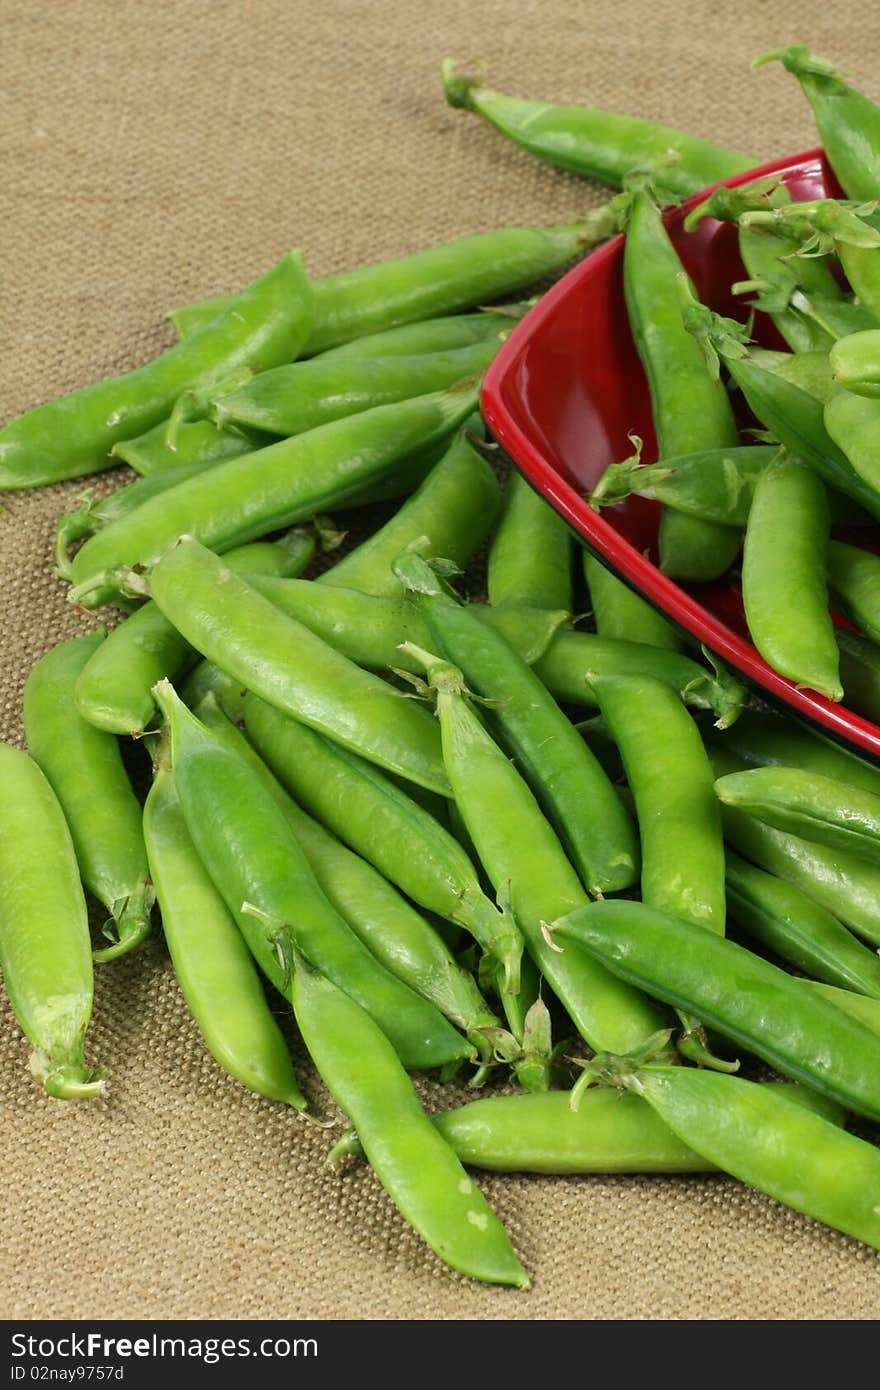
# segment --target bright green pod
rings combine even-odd
[[[114,462],[109,452],[118,441],[143,433],[165,418],[182,392],[210,387],[244,366],[262,370],[295,357],[308,338],[313,324],[312,291],[304,271],[301,252],[288,253],[205,328],[132,372],[85,387],[28,411],[0,430],[0,488],[30,487],[104,470]]]
[[[726,750],[743,765],[753,767],[770,765],[797,766],[880,794],[880,768],[805,725],[766,709],[750,708],[743,710],[739,718],[722,736],[712,735],[712,746]]]
[[[821,981],[801,979],[802,984],[817,991],[832,1003],[861,1022],[875,1033],[880,1034],[880,1000],[852,990],[831,985]]]
[[[471,1055],[472,1049],[432,1004],[426,1002],[380,965],[332,906],[318,884],[287,817],[258,773],[233,749],[227,747],[181,703],[168,683],[158,685],[155,696],[169,724],[172,768],[181,808],[196,851],[235,919],[261,970],[280,993],[290,998],[290,971],[293,950],[303,951],[375,1018],[406,1066],[418,1069],[440,1066]]]
[[[156,605],[190,645],[272,705],[381,766],[440,795],[449,795],[436,724],[429,711],[378,677],[359,668],[257,592],[218,557],[191,538],[184,537],[151,569],[149,587]]]
[[[754,347],[750,349],[751,360],[758,366],[775,373],[824,404],[830,397],[834,389],[834,379],[832,375],[831,360],[828,350],[815,350],[784,352]]]
[[[168,421],[164,420],[144,433],[117,443],[111,451],[112,457],[126,463],[144,477],[170,469],[180,468],[183,464],[205,467],[224,459],[250,452],[272,441],[253,432],[220,428],[210,420],[195,420],[181,422],[170,437]]]
[[[827,493],[821,478],[802,460],[782,454],[763,471],[756,483],[744,540],[742,568],[742,596],[749,634],[760,654],[774,670],[796,683],[838,701],[843,697],[834,627],[828,609],[826,574],[830,521]]]
[[[829,588],[841,603],[844,611],[871,640],[880,644],[880,558],[873,552],[832,539],[828,548],[827,576]]]
[[[813,111],[821,142],[828,160],[847,196],[857,200],[872,200],[880,196],[880,106],[848,84],[832,63],[813,54],[804,46],[793,45],[766,53],[753,62],[754,67],[773,61],[781,61],[786,69],[797,77]]]
[[[319,583],[346,587],[380,595],[402,596],[406,589],[391,567],[403,550],[414,547],[428,556],[441,556],[462,568],[466,566],[490,531],[500,505],[500,487],[492,469],[469,444],[464,433],[458,433],[444,455],[413,494],[385,524],[319,577]]]
[[[776,956],[815,978],[880,999],[880,961],[876,953],[855,938],[830,911],[814,902],[799,888],[750,864],[728,849],[726,857],[727,898],[729,914],[737,924]]]
[[[73,560],[74,600],[90,608],[116,597],[112,577],[107,572],[120,565],[150,564],[182,535],[187,533],[218,552],[323,513],[363,492],[366,486],[385,481],[416,450],[442,445],[474,410],[478,391],[473,384],[366,411],[246,455],[221,462],[152,498],[89,539]]]
[[[111,631],[83,667],[76,680],[75,697],[79,713],[97,728],[117,734],[138,736],[151,724],[157,711],[151,689],[163,678],[175,681],[197,661],[197,653],[155,603],[149,600]],[[245,574],[264,573],[282,577],[301,573],[315,553],[314,532],[298,527],[278,542],[254,542],[227,552],[223,560],[235,572]]]
[[[659,456],[663,457],[737,445],[738,435],[732,407],[722,381],[713,378],[699,345],[683,325],[679,277],[684,274],[681,262],[665,228],[660,210],[649,191],[643,188],[632,192],[624,245],[624,293],[629,322],[649,386]],[[725,572],[741,548],[739,529],[721,526],[672,510],[662,512],[658,539],[661,570],[679,580],[710,580]]]
[[[873,398],[880,396],[880,328],[850,334],[834,344],[828,356],[834,383],[858,395]]]
[[[487,561],[487,589],[489,604],[495,607],[520,605],[571,612],[573,607],[572,576],[573,535],[560,516],[535,490],[517,469],[513,467],[507,482],[500,516],[491,541]]]
[[[775,446],[756,445],[664,458],[652,464],[642,464],[638,456],[607,466],[589,497],[592,507],[612,506],[633,495],[649,498],[680,511],[725,525],[746,526],[756,481],[779,451]]]
[[[790,1101],[784,1091],[704,1069],[667,1067],[641,1069],[623,1082],[650,1104],[682,1141],[689,1144],[720,1169],[786,1205],[874,1247],[880,1248],[880,1154],[876,1147]]]
[[[297,435],[327,423],[383,405],[445,389],[466,378],[484,373],[500,346],[500,337],[444,353],[325,361],[324,357],[286,364],[261,373],[229,393],[215,396],[209,408],[211,416],[222,428],[242,426],[285,437]]]
[[[587,952],[625,982],[702,1021],[704,1025],[768,1063],[779,1072],[816,1089],[847,1108],[872,1119],[880,1118],[880,1037],[818,995],[804,991],[790,974],[727,938],[683,918],[642,903],[620,899],[592,903],[549,925],[557,945],[574,945]]]
[[[370,357],[379,358],[448,352],[504,335],[511,331],[535,301],[531,300],[511,304],[495,309],[484,309],[474,313],[448,314],[440,317],[416,321],[349,341],[320,354],[321,363]]]
[[[32,668],[25,685],[23,701],[24,727],[30,753],[53,788],[68,824],[83,882],[110,915],[104,930],[110,944],[94,953],[96,961],[110,961],[139,947],[150,933],[154,897],[143,838],[141,807],[133,791],[115,735],[97,729],[79,712],[74,693],[82,672],[109,640],[102,628],[94,632],[62,642],[45,653]]]
[[[596,633],[605,639],[638,642],[675,652],[683,650],[684,642],[674,627],[650,604],[631,588],[597,557],[585,549],[582,553],[583,570],[589,593]]]
[[[672,194],[685,197],[710,184],[746,171],[758,162],[755,158],[708,141],[684,131],[636,117],[581,105],[562,105],[514,98],[484,87],[478,79],[455,75],[453,62],[447,58],[441,68],[447,103],[477,113],[517,145],[548,163],[615,188],[622,187],[625,175],[635,168],[644,168],[662,160],[663,181]]]
[[[458,807],[481,862],[496,891],[508,901],[532,959],[582,1037],[593,1049],[626,1052],[643,1045],[663,1024],[663,1016],[643,994],[624,985],[582,951],[558,952],[546,936],[543,924],[590,901],[557,836],[516,766],[495,742],[466,699],[460,670],[426,652],[420,655],[430,683],[436,691],[446,764]]]
[[[424,1111],[409,1079],[383,1034],[363,1009],[303,960],[297,959],[291,995],[299,1029],[315,1066],[340,1108],[356,1128],[370,1165],[400,1212],[442,1260],[460,1272],[482,1281],[526,1288],[530,1283],[497,1217]]]
[[[694,921],[714,932],[723,933],[725,922],[724,849],[720,811],[713,790],[714,774],[697,727],[675,691],[649,676],[590,676],[603,716],[619,748],[635,804],[641,848],[641,896],[645,903]]]
[[[573,1109],[569,1091],[558,1090],[536,1095],[521,1094],[488,1096],[434,1114],[431,1120],[465,1165],[491,1171],[554,1174],[677,1173],[714,1171],[716,1167],[677,1137],[653,1109],[635,1094],[597,1087],[584,1091]],[[784,1082],[765,1082],[768,1087],[781,1090],[784,1097],[826,1117],[831,1123],[843,1124],[843,1110],[806,1087]],[[333,1151],[331,1162],[346,1154],[363,1156],[356,1133],[349,1130]]]
[[[87,909],[70,832],[55,793],[35,761],[18,748],[0,742],[0,961],[5,989],[15,1015],[33,1050],[31,1069],[50,1095],[67,1100],[101,1095],[105,1087],[100,1073],[84,1063],[84,1040],[93,1004],[93,969]]]
[[[170,769],[158,767],[144,806],[144,835],[166,941],[180,988],[210,1052],[221,1067],[248,1089],[301,1111],[308,1104],[298,1085],[288,1049],[262,985],[251,954],[234,919],[196,853],[181,810]]]
[[[724,775],[715,782],[716,793],[721,801],[788,834],[863,858],[874,864],[880,864],[880,795],[851,785],[842,785],[834,778],[800,768],[776,766],[750,769]]]

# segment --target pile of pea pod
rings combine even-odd
[[[880,513],[870,431],[880,386],[880,111],[805,49],[774,53],[801,79],[846,200],[790,205],[778,186],[717,191],[697,211],[738,220],[749,304],[772,317],[792,352],[768,353],[696,300],[662,224],[662,204],[755,166],[751,157],[618,113],[516,101],[442,69],[447,99],[478,112],[534,154],[621,190],[609,204],[568,227],[507,227],[317,280],[294,250],[241,293],[172,310],[180,342],[141,368],[40,406],[0,429],[0,488],[31,487],[127,465],[141,476],[59,518],[55,569],[72,602],[107,622],[44,653],[28,675],[23,712],[27,749],[0,744],[0,965],[39,1083],[58,1100],[96,1100],[112,1082],[88,1048],[94,971],[137,949],[160,923],[183,995],[214,1059],[243,1086],[300,1114],[308,1109],[277,1014],[288,1006],[310,1060],[350,1127],[327,1141],[333,1167],[365,1157],[403,1216],[448,1266],[478,1280],[527,1289],[530,1277],[469,1169],[575,1174],[723,1172],[878,1250],[880,1243],[880,855],[880,770],[748,698],[747,691],[586,552],[487,436],[479,411],[480,376],[547,280],[623,225],[627,313],[651,388],[660,461],[612,467],[593,496],[603,506],[636,489],[663,502],[659,555],[670,576],[702,580],[741,562],[744,600],[755,644],[787,676],[835,698],[870,689],[880,625],[873,553],[829,538],[831,518],[872,526]],[[469,1082],[474,1100],[428,1116],[412,1078],[427,1071]],[[769,442],[742,446],[731,400],[740,389]],[[153,775],[143,796],[128,771],[133,739],[148,747]],[[861,630],[841,636],[828,619],[828,588]],[[346,514],[380,519],[357,545],[341,540]],[[105,913],[104,940],[92,940],[89,918]]]

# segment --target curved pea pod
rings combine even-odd
[[[280,993],[289,998],[291,951],[302,950],[371,1012],[407,1066],[430,1069],[471,1055],[472,1048],[435,1008],[380,965],[332,906],[318,884],[284,811],[257,772],[234,750],[227,747],[184,707],[168,683],[159,683],[155,696],[169,724],[173,775],[187,828],[200,859],[226,902],[261,970]]]
[[[818,979],[880,999],[880,961],[876,953],[855,938],[830,911],[814,902],[796,886],[758,868],[728,850],[726,857],[727,902],[730,915],[748,934],[780,958]]]
[[[844,611],[873,642],[880,642],[880,558],[873,552],[832,539],[828,548],[827,576],[829,588],[841,603]]]
[[[880,468],[878,464],[878,440],[880,436],[880,400],[868,398],[842,388],[834,391],[825,405],[823,419],[826,432],[864,487],[871,490],[873,496],[880,499]],[[877,503],[872,514],[877,516]]]
[[[858,395],[876,399],[880,394],[880,329],[871,329],[865,331],[853,333],[835,343],[828,355],[834,383]]]
[[[415,321],[349,341],[320,353],[322,363],[371,357],[381,358],[453,351],[503,335],[510,331],[536,301],[527,300],[472,313],[459,313]]]
[[[99,1071],[85,1065],[84,1042],[93,1004],[93,971],[87,910],[72,840],[63,813],[50,784],[34,760],[18,748],[0,742],[0,961],[5,989],[18,1022],[33,1048],[31,1068],[49,1095],[64,1099],[88,1098],[102,1094],[105,1084]]]
[[[738,435],[732,407],[723,382],[712,373],[700,348],[683,323],[679,277],[685,277],[681,263],[663,223],[661,213],[649,190],[643,186],[630,193],[624,245],[623,279],[627,316],[650,389],[653,419],[659,455],[674,455],[737,445]],[[729,567],[740,548],[740,532],[674,511],[662,511],[658,539],[661,569],[676,579],[706,580],[718,577]]]
[[[295,357],[308,338],[313,323],[312,292],[303,267],[301,252],[290,252],[245,291],[228,311],[217,316],[202,330],[134,371],[84,388],[28,411],[0,431],[0,488],[28,487],[103,470],[111,465],[110,450],[119,440],[142,433],[166,417],[179,396],[186,390],[217,383],[241,366],[263,369]]]
[[[638,873],[638,840],[632,820],[602,768],[542,682],[499,632],[487,627],[473,613],[442,594],[422,592],[420,598],[434,642],[453,665],[461,670],[471,689],[488,703],[486,718],[521,771],[560,836],[587,890],[595,895],[631,887]],[[412,583],[418,582],[417,557],[403,557],[397,572],[410,574]]]
[[[496,1031],[502,1027],[483,997],[472,975],[458,965],[439,932],[365,859],[355,853],[303,810],[287,793],[243,733],[225,715],[214,698],[204,698],[194,712],[225,746],[235,750],[256,770],[284,812],[322,890],[336,910],[382,965],[430,1002],[466,1034],[486,1064],[490,1061],[491,1048],[486,1030]],[[483,1078],[479,1072],[469,1083],[476,1086]]]
[[[116,596],[110,571],[117,565],[151,564],[182,534],[190,534],[219,552],[323,513],[363,492],[366,485],[384,481],[416,450],[443,444],[474,409],[478,392],[473,382],[452,389],[368,411],[216,465],[168,489],[88,539],[73,560],[72,572],[75,588],[72,600],[91,608]]]
[[[440,555],[463,567],[469,562],[491,529],[500,505],[500,487],[492,469],[471,446],[464,434],[460,432],[417,490],[384,525],[319,577],[318,583],[343,586],[379,595],[402,596],[406,588],[391,568],[396,557],[407,548],[415,547],[423,554]]]
[[[812,108],[823,147],[830,164],[849,198],[867,200],[880,196],[880,107],[847,83],[832,63],[813,54],[804,46],[794,45],[770,51],[754,61],[753,68],[772,61],[781,61],[786,69],[797,77]]]
[[[296,1080],[288,1048],[268,1002],[253,959],[233,918],[197,855],[188,832],[169,769],[159,767],[144,805],[144,834],[164,932],[178,982],[209,1051],[222,1068],[248,1089],[301,1111],[307,1103]]]
[[[790,1207],[874,1247],[880,1249],[880,1155],[876,1147],[789,1100],[784,1091],[711,1071],[681,1067],[647,1067],[623,1078],[622,1083],[648,1102],[682,1141],[689,1144],[715,1166]]]
[[[828,604],[826,569],[831,515],[823,480],[803,461],[783,454],[770,464],[756,482],[744,540],[742,568],[742,596],[749,633],[757,649],[772,668],[802,687],[810,687],[832,700],[841,700],[844,692],[840,679],[838,650]]]
[[[77,678],[75,688],[76,705],[81,715],[98,728],[118,734],[140,735],[149,725],[157,712],[151,689],[162,677],[175,681],[197,660],[197,653],[155,603],[149,600],[110,633],[85,664]],[[225,562],[236,573],[251,574],[263,572],[278,576],[298,574],[308,565],[315,551],[314,533],[297,527],[279,542],[254,542],[226,553]]]
[[[836,779],[799,768],[778,766],[752,769],[723,775],[715,784],[716,793],[722,801],[788,834],[863,858],[874,864],[880,864],[880,795],[851,785],[841,785]]]
[[[573,606],[572,583],[572,535],[562,518],[532,487],[522,474],[514,467],[508,478],[500,517],[489,547],[486,582],[489,603],[492,607],[527,606],[571,612]]]
[[[756,159],[675,128],[627,115],[581,105],[562,105],[518,99],[487,88],[476,78],[456,75],[451,59],[441,65],[444,90],[449,106],[474,111],[519,146],[548,163],[619,189],[627,172],[667,159],[672,151],[676,158],[663,165],[663,181],[673,195],[686,196],[708,185],[755,167]]]
[[[246,730],[259,752],[296,799],[353,850],[362,855],[416,904],[465,928],[488,954],[503,964],[506,993],[516,993],[522,944],[512,920],[483,894],[475,868],[462,847],[429,811],[365,762],[249,694],[245,706]]]
[[[596,1050],[628,1051],[644,1044],[662,1025],[662,1017],[644,994],[625,986],[583,952],[558,952],[544,935],[543,923],[588,901],[587,895],[558,838],[515,765],[497,745],[466,700],[460,671],[427,652],[419,654],[431,685],[436,691],[446,764],[462,818],[490,881],[509,903],[531,957],[585,1041]]]
[[[94,953],[96,961],[110,961],[140,946],[150,932],[154,896],[143,838],[141,808],[130,783],[116,737],[93,727],[78,711],[74,691],[81,672],[107,641],[103,628],[92,633],[62,642],[44,654],[31,670],[25,686],[23,704],[24,724],[29,750],[50,783],[66,818],[83,882],[111,914],[104,932],[112,944]]]
[[[652,645],[598,637],[590,632],[558,631],[534,665],[535,672],[558,702],[595,707],[599,703],[587,677],[592,675],[649,674],[678,692],[687,705],[711,711],[715,715],[717,727],[726,728],[738,718],[748,699],[745,687],[722,668],[711,671],[684,654],[668,651]]]
[[[880,794],[880,768],[811,729],[789,718],[765,709],[750,708],[744,710],[734,725],[721,736],[712,735],[711,746],[726,750],[742,766],[758,767],[772,765],[797,766]]]
[[[222,560],[192,538],[184,537],[151,569],[149,588],[159,609],[189,644],[269,703],[400,776],[441,795],[449,794],[435,722],[429,712],[376,676],[361,669],[262,596]]]
[[[462,1273],[479,1280],[525,1288],[530,1283],[500,1222],[453,1152],[423,1111],[411,1082],[382,1033],[363,1009],[301,958],[297,959],[293,978],[292,999],[298,1025],[313,1062],[338,1105],[356,1127],[369,1163],[403,1216],[443,1261]]]
[[[619,578],[595,556],[584,549],[582,556],[583,570],[588,589],[596,631],[599,636],[613,640],[639,642],[676,652],[681,651],[684,643],[674,627],[651,605]]]
[[[603,716],[619,748],[635,803],[641,849],[641,896],[646,903],[687,918],[715,932],[723,933],[725,921],[724,850],[721,817],[713,791],[714,773],[696,725],[674,690],[649,676],[590,676]]]
[[[775,446],[757,445],[710,451],[661,459],[652,464],[642,464],[638,455],[607,467],[590,494],[589,501],[594,508],[616,505],[632,494],[652,499],[682,512],[726,525],[745,527],[751,506],[755,482],[779,452]]]
[[[209,407],[210,416],[221,426],[244,426],[280,436],[293,436],[335,420],[383,405],[449,388],[462,379],[484,373],[501,345],[500,336],[451,351],[405,356],[351,358],[327,362],[321,357],[285,364],[260,374],[230,393],[216,396]]]
[[[869,1118],[880,1118],[880,1037],[818,995],[805,991],[791,975],[736,943],[697,924],[639,902],[610,900],[590,904],[551,924],[554,940],[565,948],[571,943],[592,955],[624,981],[689,1014],[791,1078],[803,1082],[846,1107]]]
[[[111,451],[111,456],[127,464],[143,477],[193,464],[193,472],[227,458],[250,452],[272,441],[254,431],[220,428],[210,420],[199,419],[181,422],[171,435],[169,421],[164,420],[143,434],[118,442]]]
[[[434,1114],[431,1120],[465,1165],[493,1171],[552,1174],[671,1173],[713,1171],[715,1166],[676,1136],[655,1111],[634,1093],[597,1087],[583,1092],[573,1110],[569,1091],[560,1090],[534,1095],[492,1095]],[[843,1124],[843,1109],[804,1086],[780,1082],[761,1083],[835,1124]],[[329,1161],[334,1165],[344,1155],[363,1156],[356,1131],[348,1131],[331,1152]]]

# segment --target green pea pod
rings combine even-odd
[[[459,433],[421,485],[386,523],[319,577],[318,583],[360,589],[373,595],[402,596],[406,588],[391,567],[398,555],[411,546],[428,555],[441,555],[462,567],[469,562],[491,529],[500,505],[500,487],[491,468],[470,445],[464,433]]]
[[[790,46],[765,53],[753,62],[753,68],[772,61],[781,61],[786,69],[797,77],[812,107],[822,145],[833,170],[849,198],[865,201],[880,196],[880,107],[846,83],[833,64],[812,54],[807,47]]]
[[[745,527],[751,506],[755,482],[779,451],[775,446],[758,445],[722,450],[702,451],[696,454],[659,459],[655,464],[642,464],[638,454],[622,462],[608,465],[589,496],[592,507],[614,506],[632,494],[649,498],[686,513],[722,524]]]
[[[370,1012],[398,1052],[406,1067],[433,1068],[470,1055],[471,1048],[440,1013],[381,966],[331,905],[318,884],[286,816],[265,783],[237,751],[227,747],[184,707],[168,683],[159,683],[155,696],[169,724],[173,774],[186,824],[198,854],[233,915],[262,972],[285,997],[290,997],[291,951],[302,950]]]
[[[463,926],[505,969],[505,993],[517,993],[521,942],[510,918],[483,895],[475,868],[459,844],[430,813],[370,765],[250,695],[245,704],[246,728],[255,746],[299,803],[422,908]]]
[[[873,498],[880,498],[880,468],[878,464],[878,440],[880,436],[880,401],[856,394],[845,389],[834,390],[824,407],[823,422],[828,435],[847,462],[862,485],[869,489]],[[876,503],[871,514],[876,515],[880,503]]]
[[[491,1095],[432,1115],[432,1122],[466,1165],[491,1171],[551,1174],[670,1173],[713,1171],[715,1166],[678,1138],[653,1109],[635,1094],[604,1088],[587,1089],[573,1110],[569,1091],[559,1090],[537,1095]],[[844,1111],[806,1087],[784,1082],[761,1083],[837,1125],[843,1124]],[[355,1130],[349,1131],[330,1153],[331,1164],[344,1155],[363,1155]]]
[[[0,742],[0,961],[5,989],[18,1022],[34,1050],[30,1067],[49,1095],[64,1099],[88,1098],[102,1094],[105,1085],[100,1072],[84,1064],[84,1040],[93,1004],[93,971],[87,909],[72,841],[63,813],[50,784],[34,760],[18,748]]]
[[[880,397],[880,329],[871,329],[865,331],[853,333],[835,343],[829,354],[829,362],[834,381],[840,386],[858,395],[874,398]]]
[[[371,357],[380,358],[449,352],[504,335],[510,331],[536,301],[528,300],[493,309],[485,309],[469,314],[450,314],[437,318],[421,320],[355,339],[323,352],[319,355],[322,363]]]
[[[740,766],[754,767],[771,765],[796,766],[880,794],[880,768],[806,726],[768,710],[747,708],[732,726],[721,735],[712,734],[711,747],[726,750]]]
[[[880,865],[880,795],[849,785],[840,785],[836,779],[799,768],[778,766],[751,769],[724,775],[715,782],[716,795],[727,805],[733,806],[782,831],[833,849],[838,849]]]
[[[803,985],[816,991],[838,1007],[867,1026],[875,1033],[880,1034],[880,1002],[875,998],[843,988],[831,985],[824,982],[797,977]]]
[[[509,477],[505,491],[502,511],[490,545],[487,561],[487,592],[490,605],[497,607],[522,605],[571,612],[573,607],[572,584],[572,535],[562,518],[532,487],[515,467]]]
[[[484,373],[500,346],[500,336],[448,352],[384,358],[362,358],[325,362],[324,357],[286,364],[260,374],[229,394],[216,396],[209,408],[211,416],[221,427],[240,426],[259,429],[276,436],[292,436],[365,410],[449,388],[462,379]]]
[[[640,118],[579,105],[557,105],[511,97],[484,87],[477,78],[455,75],[453,62],[447,58],[441,67],[444,89],[449,106],[474,111],[519,146],[548,163],[618,189],[628,172],[663,160],[663,179],[672,194],[685,197],[708,185],[755,167],[756,159],[672,127],[660,125]]]
[[[486,1030],[500,1030],[500,1023],[483,998],[472,975],[459,967],[438,931],[368,861],[352,851],[314,819],[289,796],[242,732],[233,724],[213,697],[203,699],[194,709],[197,716],[225,746],[237,752],[257,772],[285,814],[319,884],[333,907],[383,966],[435,1006],[458,1027],[463,1030],[486,1063],[492,1054]],[[469,1083],[476,1086],[482,1078],[479,1074]],[[258,702],[251,698],[245,707]]]
[[[624,244],[624,293],[630,327],[649,385],[659,456],[692,453],[700,450],[733,447],[738,441],[736,424],[724,384],[712,375],[700,349],[683,324],[679,280],[683,273],[681,262],[662,221],[660,210],[650,193],[644,188],[632,192]],[[729,567],[740,548],[740,532],[671,510],[661,513],[659,536],[660,568],[677,579],[706,580],[716,578]]]
[[[404,1217],[445,1262],[466,1275],[486,1282],[528,1287],[528,1277],[514,1253],[503,1227],[448,1145],[423,1111],[411,1082],[388,1043],[367,1012],[301,958],[296,959],[292,999],[299,1029],[315,1066],[340,1108],[355,1126],[371,1166]]]
[[[449,794],[435,722],[429,712],[379,678],[360,669],[266,599],[218,557],[191,538],[184,537],[151,569],[149,587],[158,608],[190,645],[271,704],[391,771],[443,796]]]
[[[835,633],[840,656],[840,671],[844,692],[844,703],[850,708],[876,722],[880,722],[880,650],[874,642],[856,633],[840,628]]]
[[[615,230],[607,211],[601,208],[588,212],[583,220],[567,225],[540,227],[507,227],[470,235],[408,255],[313,280],[314,328],[300,356],[311,356],[362,337],[402,325],[484,304],[523,290],[554,273]],[[194,331],[236,300],[216,297],[170,311],[169,316],[182,335]]]
[[[880,871],[865,860],[844,851],[833,851],[776,829],[733,807],[722,806],[725,840],[743,857],[800,888],[814,901],[822,905],[860,937],[875,946],[880,946]],[[743,769],[739,759],[714,737],[709,747],[716,777]]]
[[[752,361],[758,366],[775,373],[824,404],[830,397],[834,389],[830,355],[828,349],[782,352],[752,347],[750,351]]]
[[[778,1071],[825,1094],[848,1109],[873,1119],[880,1117],[880,1038],[817,994],[806,993],[788,973],[727,938],[680,917],[635,901],[609,900],[590,904],[551,924],[554,940],[565,948],[571,943],[588,952],[625,982],[700,1019],[708,1027],[767,1062]]]
[[[143,838],[141,807],[133,791],[116,737],[93,727],[78,711],[74,694],[77,680],[88,662],[100,651],[107,639],[103,628],[61,643],[44,654],[33,667],[26,682],[23,703],[24,727],[30,752],[52,786],[68,823],[83,883],[111,915],[104,932],[112,944],[94,953],[96,961],[109,961],[139,947],[149,934],[154,897]]]
[[[649,676],[591,675],[590,681],[605,720],[620,751],[635,804],[641,847],[641,897],[647,904],[690,919],[713,931],[723,933],[725,921],[724,851],[721,818],[713,790],[713,771],[695,723],[674,690]]]
[[[679,1067],[648,1068],[626,1077],[622,1082],[649,1103],[682,1141],[689,1144],[719,1168],[790,1207],[880,1249],[880,1156],[875,1146],[790,1101],[781,1089],[773,1091],[756,1083],[710,1071]]]
[[[197,855],[188,832],[169,768],[158,768],[144,806],[144,834],[166,940],[177,977],[188,1006],[213,1057],[230,1075],[252,1091],[302,1111],[307,1102],[297,1083],[288,1048],[263,989],[254,961],[234,920]]]
[[[880,961],[876,953],[857,940],[831,912],[811,900],[797,887],[750,864],[728,849],[726,857],[727,898],[730,915],[739,926],[778,957],[815,978],[880,999]]]
[[[742,685],[720,668],[712,672],[690,657],[647,644],[604,638],[587,632],[560,631],[552,639],[545,652],[534,664],[534,671],[558,701],[564,704],[595,706],[599,703],[587,677],[593,675],[648,674],[679,692],[684,702],[692,707],[709,710],[714,714],[717,727],[726,728],[738,718],[746,703],[747,693]]]
[[[219,552],[324,512],[362,490],[366,484],[385,479],[415,449],[443,443],[473,411],[477,395],[473,382],[442,392],[367,411],[241,457],[226,460],[152,498],[87,541],[73,560],[74,601],[91,608],[113,597],[116,591],[106,573],[115,566],[151,563],[184,532]]]
[[[742,566],[742,596],[749,633],[758,651],[773,669],[802,687],[810,687],[834,701],[843,699],[837,644],[828,605],[826,574],[830,524],[830,513],[823,480],[802,460],[781,453],[757,478],[745,535]]]
[[[206,467],[223,459],[250,452],[272,441],[254,431],[235,430],[220,428],[209,420],[201,419],[183,422],[176,429],[173,439],[169,439],[168,421],[164,420],[143,434],[121,441],[112,447],[111,456],[126,463],[144,477],[178,468],[183,464],[197,464]]]
[[[458,806],[482,864],[496,890],[508,901],[529,953],[585,1042],[593,1048],[626,1051],[639,1047],[662,1026],[662,1017],[644,995],[623,985],[583,952],[557,952],[543,932],[543,923],[588,901],[587,895],[558,838],[515,765],[497,745],[466,700],[461,672],[427,652],[420,654],[431,685],[436,689],[446,763]]]
[[[638,642],[679,653],[685,644],[674,627],[652,606],[618,577],[599,559],[584,548],[582,555],[583,569],[589,592],[596,631],[599,636],[607,639]]]
[[[216,317],[204,330],[129,373],[87,387],[30,410],[0,431],[0,488],[29,487],[100,471],[112,465],[109,451],[119,440],[141,434],[167,416],[178,397],[187,389],[204,388],[227,377],[232,370],[245,365],[263,370],[296,356],[308,338],[313,320],[311,288],[304,272],[301,252],[290,252],[239,297],[229,311]]]
[[[120,734],[139,735],[152,723],[156,709],[151,689],[162,677],[175,681],[197,661],[197,653],[153,601],[148,601],[115,628],[88,660],[77,677],[75,689],[76,705],[81,715],[97,728]],[[297,527],[280,542],[254,542],[226,553],[225,562],[235,572],[251,575],[262,571],[276,576],[298,574],[309,564],[315,550],[314,533]]]
[[[487,702],[487,721],[516,762],[561,838],[587,890],[595,895],[631,887],[638,873],[638,840],[632,821],[601,766],[539,678],[500,633],[481,623],[467,606],[461,606],[441,592],[423,592],[419,595],[435,645],[462,674],[472,690]],[[404,556],[397,571],[415,585],[427,566],[416,556]]]

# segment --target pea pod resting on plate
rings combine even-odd
[[[151,911],[155,897],[143,839],[141,807],[132,788],[116,737],[95,727],[79,712],[75,697],[76,682],[89,662],[99,653],[108,639],[103,628],[61,643],[44,654],[34,665],[26,682],[23,701],[24,723],[29,750],[52,786],[67,820],[84,884],[111,914],[104,931],[111,944],[95,952],[96,961],[109,961],[141,946],[151,929]]]
[[[637,642],[679,653],[685,645],[674,627],[650,604],[620,579],[594,555],[585,548],[582,553],[583,572],[588,587],[596,633],[599,637],[628,642]]]
[[[88,1098],[102,1094],[105,1085],[100,1072],[84,1063],[84,1042],[93,1004],[93,970],[87,910],[73,845],[64,815],[50,784],[34,760],[18,748],[0,742],[0,957],[4,986],[17,1019],[33,1050],[30,1067],[49,1095],[64,1099]]]
[[[290,252],[258,280],[231,307],[190,338],[129,373],[85,387],[30,410],[0,430],[0,488],[30,487],[107,469],[113,462],[109,452],[119,440],[142,433],[166,417],[179,396],[186,390],[217,383],[242,366],[266,368],[295,357],[308,338],[313,322],[312,293],[299,252]]]

